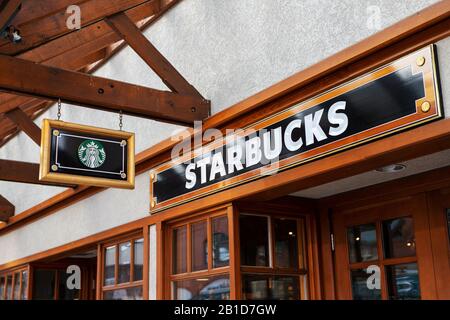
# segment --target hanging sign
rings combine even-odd
[[[434,48],[429,46],[306,101],[293,105],[285,110],[251,125],[243,130],[203,146],[200,150],[161,165],[151,172],[151,208],[153,212],[197,198],[283,170],[354,146],[390,134],[440,118],[442,114],[439,102],[437,80],[435,65]]]
[[[135,176],[134,147],[134,133],[100,128],[53,120],[44,119],[43,124],[41,144],[40,175],[39,179],[42,181],[84,185],[100,186],[133,189]]]

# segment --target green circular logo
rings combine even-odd
[[[105,161],[106,157],[106,153],[103,146],[99,141],[91,140],[85,140],[79,145],[78,150],[78,157],[81,163],[85,166],[89,168],[97,168],[101,166]]]

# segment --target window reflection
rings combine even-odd
[[[5,289],[4,291],[5,285],[5,279],[4,277],[0,277],[0,300],[4,300],[5,298],[4,299]]]
[[[142,286],[138,287],[137,287],[122,289],[104,291],[103,295],[103,299],[106,300],[143,300],[142,290]]]
[[[269,266],[268,223],[268,218],[263,216],[241,215],[239,224],[240,228],[241,265],[252,266]]]
[[[357,269],[355,270],[351,270],[351,275],[352,295],[354,300],[381,300],[381,289],[379,289],[372,287],[369,288],[368,283],[369,278],[373,273],[367,273],[367,269]]]
[[[386,267],[386,274],[388,285],[389,299],[398,300],[403,300],[420,299],[420,294],[419,277],[418,272],[417,263],[411,263],[407,264],[402,264],[390,266]]]
[[[221,267],[229,265],[229,248],[228,225],[228,220],[226,216],[221,217],[212,219],[213,239],[213,268]]]
[[[186,226],[184,226],[173,230],[173,274],[183,273],[187,272],[187,259],[186,261],[187,253],[187,241]]]
[[[295,300],[300,299],[299,276],[283,276],[261,275],[243,275],[243,298],[247,300],[265,300],[269,299],[274,300]]]
[[[27,296],[28,282],[28,273],[25,269],[25,271],[22,271],[22,276],[21,280],[22,284],[21,288],[22,288],[21,296],[21,300],[26,300],[28,295]]]
[[[297,225],[297,221],[290,219],[273,219],[274,226],[275,244],[275,266],[282,268],[298,268],[298,246]]]
[[[131,250],[131,246],[130,242],[126,242],[119,245],[119,258],[118,279],[118,283],[121,283],[130,282],[130,264]]]
[[[134,241],[134,256],[133,277],[134,277],[133,281],[143,280],[143,246],[144,240],[142,239],[138,239]]]
[[[116,250],[116,246],[112,246],[105,249],[104,276],[104,285],[111,285],[115,284],[115,262]]]
[[[396,258],[410,256],[414,256],[416,252],[413,221],[412,217],[405,217],[384,221],[382,222],[383,230],[383,240],[384,252],[385,258]]]
[[[220,275],[218,276],[210,276],[194,279],[175,281],[172,284],[172,297],[176,300],[228,300],[230,297],[230,284],[228,275]]]
[[[14,274],[14,286],[13,299],[15,300],[19,300],[20,298],[20,273],[18,272]]]
[[[192,271],[204,270],[208,268],[208,252],[207,229],[207,221],[201,221],[191,225],[191,231],[192,253],[192,259],[191,257],[192,265]]]
[[[355,263],[359,262],[377,260],[378,258],[377,246],[376,229],[375,224],[366,224],[352,227],[347,229],[347,234],[349,253],[349,257],[350,263]]]

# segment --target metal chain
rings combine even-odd
[[[61,116],[61,99],[58,99],[58,109],[57,116],[57,120],[60,120]]]
[[[123,117],[122,110],[120,110],[119,115],[119,127],[120,131],[122,131],[123,123]]]

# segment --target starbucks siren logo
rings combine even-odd
[[[80,144],[78,150],[78,156],[81,163],[90,168],[97,168],[101,166],[104,162],[106,158],[106,153],[103,146],[100,142],[92,140],[86,140]]]

